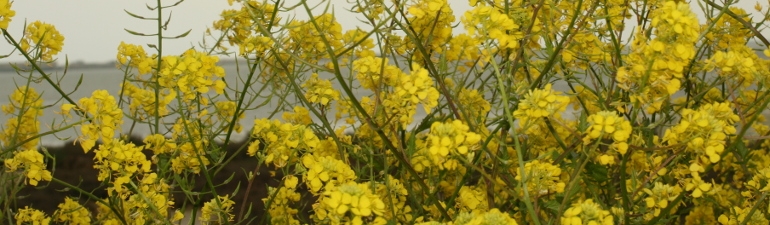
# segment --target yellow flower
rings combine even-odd
[[[660,215],[661,210],[667,208],[669,203],[678,197],[682,190],[677,184],[673,186],[657,182],[656,181],[652,189],[644,188],[644,192],[648,195],[644,200],[646,207],[652,210],[644,215],[645,220],[649,220]]]
[[[317,212],[314,219],[320,223],[326,223],[337,224],[342,223],[363,224],[364,221],[369,222],[382,221],[375,219],[382,215],[385,208],[385,205],[378,195],[372,193],[366,183],[356,183],[351,181],[340,185],[332,187],[325,191],[323,195],[313,207]]]
[[[441,169],[445,169],[452,170],[456,168],[457,164],[456,160],[450,158],[450,154],[470,159],[478,148],[477,145],[481,139],[480,135],[470,131],[468,126],[459,120],[450,120],[445,123],[439,122],[434,122],[431,126],[426,145],[431,162],[436,165]]]
[[[24,222],[28,222],[37,225],[46,225],[50,224],[51,218],[47,216],[41,211],[35,209],[29,208],[28,206],[23,209],[19,210],[14,217],[18,225],[19,224],[23,224]]]
[[[39,21],[35,21],[27,26],[24,39],[21,40],[20,46],[24,52],[29,52],[31,46],[32,47],[38,49],[40,59],[45,62],[52,61],[52,57],[58,54],[62,50],[64,38],[53,25],[45,23]]]
[[[561,170],[559,167],[548,162],[542,162],[539,160],[534,160],[525,164],[523,174],[517,170],[515,180],[525,183],[531,196],[542,196],[554,193],[563,193],[566,186],[565,181],[560,180]],[[522,193],[523,193],[523,190],[518,190]]]
[[[609,211],[602,209],[601,205],[594,203],[592,199],[586,199],[588,200],[581,201],[575,204],[564,212],[564,214],[561,219],[561,223],[565,225],[580,225],[585,224],[606,225],[610,225],[614,224],[613,218]]]
[[[61,223],[65,223],[76,225],[86,225],[91,224],[91,216],[89,211],[84,207],[77,202],[66,196],[64,203],[59,204],[58,208],[54,214],[55,221]]]
[[[560,92],[552,90],[552,86],[549,82],[543,89],[537,89],[530,91],[518,105],[518,109],[512,114],[515,118],[520,120],[522,127],[526,127],[529,121],[544,117],[549,117],[557,115],[560,116],[560,113],[564,112],[569,102],[569,97],[565,96]]]
[[[199,218],[202,224],[221,224],[226,223],[223,221],[227,221],[231,222],[234,221],[233,209],[234,203],[230,198],[228,194],[224,196],[217,196],[216,199],[213,199],[205,203],[201,210],[201,215]]]
[[[305,97],[309,102],[314,103],[318,103],[323,106],[328,106],[331,101],[339,100],[340,95],[339,91],[335,90],[332,86],[331,81],[318,78],[318,73],[313,73],[310,78],[301,86],[306,90]]]
[[[15,16],[15,11],[11,10],[12,4],[9,0],[0,0],[0,29],[7,29],[12,17]]]

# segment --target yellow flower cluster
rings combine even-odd
[[[308,111],[307,108],[300,106],[295,106],[294,108],[294,112],[284,112],[282,116],[283,120],[289,123],[303,125],[308,126],[306,125],[311,125],[313,121],[312,120]]]
[[[478,125],[483,124],[487,118],[487,114],[491,109],[491,105],[478,90],[472,89],[467,89],[463,88],[458,95],[457,100],[460,105],[467,106],[464,112],[467,121],[474,121]]]
[[[418,39],[405,35],[402,41],[406,45],[402,46],[407,49],[415,49],[412,56],[414,61],[422,63],[424,59],[430,59],[431,55],[426,56],[416,49],[417,44],[419,44],[414,41],[419,40],[427,53],[441,53],[445,44],[449,41],[452,35],[452,28],[455,18],[453,11],[446,0],[416,0],[406,9],[409,13],[408,19],[411,31]]]
[[[718,222],[723,225],[732,225],[747,224],[756,225],[769,224],[770,222],[765,216],[765,213],[760,210],[753,211],[751,207],[746,207],[742,208],[738,206],[734,206],[728,214],[723,214],[718,217]],[[749,218],[749,212],[754,211],[753,213]]]
[[[207,93],[210,89],[214,89],[217,94],[222,94],[226,85],[221,79],[226,75],[224,69],[216,64],[220,59],[216,56],[210,56],[204,52],[199,52],[191,49],[186,51],[180,56],[163,56],[158,76],[158,82],[163,87],[179,91],[179,96],[182,96],[184,101],[188,103],[192,100],[197,98],[199,94]],[[205,98],[200,98],[201,104],[207,105]],[[218,76],[219,79],[213,79]]]
[[[428,222],[416,223],[418,225],[484,225],[499,224],[514,225],[518,224],[515,219],[511,217],[508,213],[502,212],[498,208],[494,208],[488,211],[476,212],[465,212],[459,213],[453,221],[444,223],[440,222],[432,221]]]
[[[665,1],[660,7],[653,11],[651,24],[654,29],[654,40],[647,41],[642,30],[637,30],[634,42],[631,47],[631,52],[625,57],[626,65],[618,70],[616,77],[619,87],[631,93],[631,103],[647,105],[647,112],[652,113],[659,111],[663,103],[668,103],[668,97],[680,89],[684,69],[694,57],[696,53],[694,45],[697,40],[700,29],[698,21],[695,15],[690,9],[690,5],[684,2]]]
[[[562,112],[566,111],[566,108],[570,101],[568,96],[565,96],[560,92],[552,90],[552,86],[549,82],[543,89],[530,90],[528,94],[525,95],[524,99],[519,102],[517,110],[513,111],[513,116],[520,121],[521,126],[525,127],[529,126],[532,120],[536,120],[543,117],[560,117]]]
[[[107,205],[97,202],[97,211],[96,222],[103,224],[122,224],[120,218],[131,218],[131,224],[165,224],[169,222],[176,223],[184,218],[184,214],[179,210],[175,210],[173,217],[169,217],[170,210],[174,203],[170,195],[170,190],[169,186],[164,179],[160,179],[156,173],[144,173],[137,182],[131,181],[132,183],[136,184],[136,188],[126,192],[123,194],[106,199],[105,202],[110,202],[121,206],[118,210],[119,216]]]
[[[200,123],[184,118],[178,118],[172,129],[172,140],[175,141],[168,140],[164,143],[176,143],[173,145],[164,145],[164,147],[177,147],[174,149],[165,149],[160,151],[170,153],[174,156],[171,160],[171,165],[174,172],[178,174],[184,171],[189,170],[196,174],[200,173],[201,167],[210,165],[206,149],[209,145],[209,141],[198,138],[207,134],[202,133],[209,131],[200,126]],[[159,142],[163,139],[159,137],[154,141]]]
[[[395,116],[402,127],[407,127],[413,120],[416,110],[418,104],[422,104],[425,113],[430,113],[432,109],[438,105],[439,92],[433,86],[433,82],[426,69],[422,68],[417,64],[413,64],[413,70],[411,75],[406,75],[400,76],[395,85],[392,94],[386,94],[383,105],[390,116]]]
[[[7,171],[16,171],[23,168],[26,177],[25,182],[36,187],[39,181],[49,181],[53,178],[51,172],[47,170],[43,154],[38,151],[39,138],[35,138],[38,134],[40,130],[40,123],[38,119],[42,114],[43,101],[41,97],[32,87],[23,86],[18,88],[11,94],[9,104],[2,106],[2,110],[6,115],[11,114],[15,116],[7,120],[3,130],[0,134],[0,143],[4,149],[13,150],[13,158],[3,160]]]
[[[288,123],[282,123],[277,120],[270,120],[264,118],[260,119],[255,119],[252,133],[252,137],[258,139],[251,143],[247,151],[250,156],[256,156],[260,144],[265,144],[264,151],[266,152],[258,154],[260,158],[264,157],[266,163],[271,163],[279,168],[284,167],[292,163],[297,161],[301,151],[306,151],[311,152],[319,145],[320,141],[316,135],[309,127],[302,125],[296,125]]]
[[[229,195],[224,196],[217,196],[216,199],[213,199],[208,202],[204,203],[204,205],[201,209],[201,215],[199,218],[201,223],[206,225],[211,224],[227,224],[227,222],[234,222],[233,207],[236,203],[230,199]]]
[[[499,9],[491,6],[481,5],[482,6],[477,6],[465,13],[461,20],[467,32],[467,34],[477,39],[484,40],[492,39],[497,41],[500,49],[517,49],[519,46],[519,40],[524,38],[523,32],[519,31],[520,27],[509,16],[505,14]]]
[[[356,77],[360,83],[362,88],[374,91],[379,91],[382,87],[383,84],[390,86],[394,86],[399,80],[403,73],[397,66],[389,64],[389,59],[370,56],[368,57],[360,58],[353,61],[353,70],[357,72]]]
[[[513,170],[517,170],[515,180],[524,183],[527,187],[530,196],[544,196],[555,193],[560,193],[564,192],[564,188],[566,187],[565,180],[561,179],[561,170],[558,166],[551,163],[538,160],[534,160],[525,164],[523,174],[516,169],[518,168],[512,168]],[[519,190],[519,194],[523,194],[523,190]]]
[[[407,224],[413,221],[412,209],[411,206],[407,205],[407,197],[409,193],[400,180],[396,179],[390,175],[387,175],[382,181],[375,184],[375,193],[380,196],[386,207],[384,210],[382,217],[385,219],[390,221],[394,220],[403,224]]]
[[[487,203],[487,197],[486,190],[484,190],[484,187],[478,186],[473,187],[469,186],[462,186],[459,191],[459,195],[457,199],[457,206],[460,210],[462,212],[480,213],[488,211],[489,207]]]
[[[56,222],[69,224],[76,225],[91,225],[91,217],[90,213],[87,208],[84,207],[77,202],[70,198],[66,197],[63,203],[59,204],[57,209],[53,216]]]
[[[294,20],[289,23],[288,28],[288,38],[294,54],[312,64],[318,63],[320,59],[329,58],[328,48],[334,49],[335,54],[344,50],[342,41],[342,26],[336,20],[333,14],[326,13],[314,17],[312,21],[302,21]]]
[[[37,225],[47,225],[51,223],[51,218],[47,216],[44,212],[34,209],[28,207],[28,206],[23,209],[20,209],[15,215],[15,219],[18,225],[24,224],[26,222]]]
[[[350,30],[344,33],[342,39],[342,43],[359,43],[353,50],[352,56],[356,58],[375,57],[376,53],[372,49],[375,47],[374,42],[371,38],[367,38],[367,31],[361,30],[359,27],[358,29]],[[347,59],[343,59],[342,63],[343,62],[347,62]]]
[[[474,151],[478,149],[477,145],[481,139],[480,135],[469,130],[469,127],[460,120],[451,120],[446,122],[434,122],[431,126],[427,139],[426,147],[429,154],[428,156],[432,164],[439,167],[439,169],[453,170],[457,168],[460,163],[455,159],[450,158],[456,156],[472,159],[474,155]]]
[[[561,219],[561,224],[568,225],[581,225],[585,224],[590,225],[613,225],[614,223],[613,217],[609,211],[602,209],[601,205],[596,203],[591,199],[587,199],[573,204],[573,206],[566,210],[563,215]]]
[[[344,161],[328,156],[317,157],[312,154],[307,154],[302,157],[302,163],[305,168],[307,168],[307,172],[303,176],[303,180],[308,187],[310,192],[316,195],[331,186],[335,186],[346,183],[350,181],[355,181],[357,177],[354,171]]]
[[[0,0],[0,29],[7,29],[12,17],[15,16],[15,11],[11,9],[13,3],[8,1],[10,0]]]
[[[63,115],[69,115],[70,111],[74,109],[91,118],[90,122],[81,126],[81,134],[79,138],[82,147],[86,153],[92,149],[95,145],[97,140],[101,139],[105,145],[110,145],[116,133],[120,132],[123,114],[119,107],[114,97],[105,90],[95,90],[90,98],[81,98],[77,105],[67,104],[63,104],[61,107]]]
[[[94,168],[99,170],[98,180],[103,181],[109,178],[113,178],[113,187],[108,188],[110,192],[114,190],[118,194],[123,194],[130,190],[124,189],[123,185],[129,183],[132,177],[136,175],[150,172],[151,162],[147,160],[147,156],[142,153],[143,147],[138,147],[131,143],[124,143],[121,139],[116,139],[108,144],[103,144],[95,151],[96,155],[94,159],[95,163]]]
[[[157,67],[157,63],[156,56],[149,57],[141,45],[128,44],[122,41],[118,48],[117,58],[118,64],[133,67],[138,70],[139,75],[151,73],[152,69]]]
[[[223,18],[213,23],[213,29],[229,33],[227,37],[230,45],[242,45],[241,49],[241,54],[250,53],[250,49],[255,49],[255,53],[260,53],[256,49],[267,49],[269,45],[260,45],[273,42],[264,40],[270,37],[258,37],[260,32],[258,27],[263,27],[270,30],[269,24],[273,15],[277,9],[274,4],[265,4],[261,1],[251,0],[238,2],[243,3],[241,8],[237,10],[229,9],[224,11],[219,15]],[[281,18],[276,16],[272,25],[278,24]],[[217,46],[215,47],[223,48],[223,46]]]
[[[758,57],[754,50],[747,46],[742,44],[740,45],[733,45],[726,51],[718,51],[713,54],[711,58],[707,60],[706,69],[719,68],[718,74],[723,77],[739,77],[742,79],[728,79],[731,84],[746,87],[756,83],[758,80],[767,85],[767,74],[759,71],[767,71],[768,68],[766,63],[762,63],[763,60]]]
[[[649,220],[660,215],[661,210],[667,208],[669,203],[678,197],[682,190],[678,185],[670,185],[659,182],[655,182],[652,189],[644,188],[643,190],[648,196],[644,198],[645,206],[647,207],[648,213],[644,214],[644,219],[649,221]]]
[[[713,29],[709,29],[705,36],[706,40],[712,43],[717,43],[714,47],[718,50],[725,49],[737,45],[745,45],[753,35],[750,29],[744,26],[737,20],[731,16],[723,16],[715,18],[711,18],[710,24],[714,25]],[[744,21],[751,21],[750,14],[743,9],[735,6],[730,6],[727,10],[733,13],[739,17]],[[718,18],[718,20],[713,20]]]
[[[155,91],[151,89],[146,89],[138,87],[132,83],[128,82],[124,82],[121,89],[121,95],[129,97],[131,100],[129,106],[129,113],[132,117],[142,121],[148,118],[161,117],[167,116],[170,113],[167,107],[176,97],[176,92],[160,91],[161,95],[156,102],[156,98]]]
[[[300,225],[299,221],[295,217],[299,210],[292,208],[292,204],[300,201],[300,194],[296,190],[299,180],[296,176],[286,176],[283,181],[283,188],[278,188],[268,187],[268,196],[275,196],[262,199],[267,207],[268,214],[270,215],[270,224],[279,224]]]
[[[245,114],[243,114],[243,109],[240,109],[239,114],[234,122],[232,120],[236,112],[237,103],[233,101],[220,100],[220,101],[215,102],[216,113],[218,120],[225,123],[224,125],[229,127],[233,123],[234,128],[233,128],[235,132],[240,133],[242,130],[242,126],[239,121],[244,118]]]
[[[385,204],[378,195],[372,193],[367,183],[357,183],[352,181],[337,186],[333,186],[327,189],[318,201],[312,206],[315,212],[314,219],[316,223],[331,224],[350,224],[354,225],[369,224],[388,224],[381,216],[385,208]]]
[[[29,53],[30,47],[37,50],[39,54],[38,56],[43,62],[51,62],[53,57],[61,51],[64,44],[64,38],[54,26],[40,21],[36,21],[29,24],[25,31],[25,35],[20,44],[22,50]]]
[[[612,138],[613,142],[610,147],[622,155],[625,155],[629,147],[627,141],[631,135],[632,129],[630,122],[624,118],[617,115],[617,113],[613,111],[601,111],[588,117],[587,120],[590,125],[583,140],[588,143],[592,140],[608,138]],[[615,156],[608,154],[602,154],[596,159],[603,165],[610,165],[615,164],[616,159]]]
[[[318,78],[318,74],[314,72],[311,76],[302,86],[303,89],[306,90],[305,97],[311,103],[317,103],[323,106],[328,106],[331,101],[335,101],[339,100],[340,94],[337,90],[333,88],[330,80],[322,79]]]
[[[682,110],[680,123],[666,130],[663,139],[671,145],[675,145],[681,143],[686,144],[685,150],[694,153],[696,158],[693,164],[705,165],[718,162],[725,147],[725,142],[728,136],[736,133],[736,129],[732,124],[739,120],[738,116],[734,114],[730,103],[712,103],[703,105],[696,110],[688,109]],[[701,170],[696,172],[705,172]]]

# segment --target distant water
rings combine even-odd
[[[79,66],[67,69],[66,77],[58,82],[65,93],[73,92],[68,96],[76,102],[81,98],[91,96],[92,92],[99,89],[106,90],[117,99],[124,76],[124,72],[113,66],[98,65],[100,66]],[[60,112],[60,106],[67,102],[60,99],[60,94],[45,80],[29,84],[38,92],[42,94],[44,105],[50,107],[44,110],[44,115],[40,117],[41,125],[41,132],[49,132],[53,122],[60,123],[63,117],[55,112]],[[264,97],[271,93],[269,88],[262,93],[262,97],[257,98],[251,106],[255,106],[267,102],[263,107],[246,111],[241,123],[244,131],[240,134],[235,134],[233,138],[238,139],[246,137],[245,131],[248,131],[253,125],[254,118],[264,118],[274,114],[273,118],[280,119],[284,111],[280,110],[277,113],[273,113],[278,105],[278,98],[269,99]],[[7,68],[1,68],[0,73],[0,104],[5,105],[9,103],[9,95],[19,86],[26,85],[27,80]],[[240,68],[233,61],[224,61],[219,64],[226,70],[225,81],[233,88],[243,89],[248,70],[242,62]],[[68,129],[57,134],[58,138],[52,135],[43,137],[41,141],[43,145],[50,146],[63,144],[65,139],[73,139],[77,137],[76,130]],[[147,125],[135,124],[132,134],[142,136],[149,134],[151,130]],[[64,68],[49,68],[45,69],[53,79],[64,74]],[[132,124],[130,119],[124,116],[124,122],[123,126],[124,132],[128,132]],[[354,89],[354,95],[359,96],[369,95],[369,91]],[[0,126],[4,126],[10,115],[0,114]],[[262,83],[254,82],[250,88],[255,91],[260,89]],[[81,74],[83,78],[79,87],[75,90]],[[336,82],[332,82],[337,90],[343,90]],[[175,117],[165,119],[166,122],[173,123]],[[322,74],[321,78],[331,78],[330,74]],[[420,111],[417,116],[418,118],[425,117],[424,113]],[[328,115],[328,119],[333,119],[334,113]],[[286,100],[293,101],[294,97],[289,96]],[[350,74],[343,71],[343,77]],[[124,114],[128,105],[125,102]],[[255,76],[252,80],[262,79]],[[321,123],[317,118],[313,118],[317,122]],[[213,95],[213,90],[209,93]],[[161,132],[166,130],[161,128]],[[233,94],[232,90],[228,92]]]

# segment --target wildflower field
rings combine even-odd
[[[770,127],[764,115],[770,102],[770,43],[762,34],[770,15],[770,2],[759,2],[752,8],[736,8],[737,0],[531,0],[481,0],[459,1],[437,0],[347,0],[347,7],[364,26],[344,31],[328,1],[228,0],[233,9],[225,10],[204,35],[201,45],[183,52],[164,52],[163,44],[190,33],[166,33],[167,26],[185,26],[163,13],[184,2],[158,0],[143,12],[125,12],[138,20],[153,20],[157,27],[125,34],[157,37],[155,43],[122,43],[116,47],[116,69],[124,73],[118,94],[98,89],[87,98],[71,99],[75,87],[58,85],[64,77],[46,71],[44,65],[58,63],[67,51],[65,38],[51,23],[16,17],[12,1],[0,0],[0,28],[11,54],[22,55],[28,62],[13,65],[23,80],[1,110],[11,118],[0,125],[0,156],[4,168],[0,173],[0,224],[385,224],[750,224],[767,225],[770,214]],[[74,144],[88,162],[69,162],[39,143],[41,137],[75,130]],[[28,189],[64,192],[67,197],[48,206],[22,204]],[[57,177],[56,164],[88,169],[100,189],[85,188],[84,180]],[[31,83],[50,85],[58,102],[44,102]],[[219,58],[236,58],[240,73],[226,75]],[[268,106],[273,114],[247,119],[244,113]],[[123,124],[147,128],[152,134],[139,138]],[[472,8],[456,18],[452,7],[468,3]],[[24,31],[8,31],[8,24],[27,20]],[[57,114],[60,120],[40,121],[42,114]],[[234,141],[235,134],[247,134],[247,141]],[[307,14],[308,20],[292,19],[295,14]],[[236,82],[225,82],[228,76],[237,76]],[[451,31],[462,26],[463,34]]]

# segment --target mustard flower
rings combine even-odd
[[[637,29],[631,51],[624,60],[630,63],[619,69],[616,76],[620,88],[630,92],[631,103],[645,105],[648,113],[653,113],[659,111],[664,103],[668,101],[668,97],[680,89],[683,76],[684,69],[694,57],[696,53],[694,45],[698,38],[700,30],[698,19],[691,10],[689,4],[683,2],[667,1],[661,2],[661,6],[652,12],[651,17],[652,33],[656,37],[652,40],[647,40],[643,30]]]
[[[40,59],[46,62],[51,62],[53,57],[61,51],[64,44],[64,38],[54,26],[40,21],[36,21],[29,24],[26,29],[24,38],[20,41],[20,46],[23,51],[29,52],[30,48],[38,49]]]
[[[46,169],[43,155],[36,149],[29,149],[15,152],[13,158],[4,160],[7,171],[14,171],[23,169],[26,178],[24,182],[36,187],[39,181],[51,181],[53,177],[50,171]]]
[[[703,194],[708,193],[712,186],[713,185],[702,180],[702,179],[698,173],[692,173],[693,178],[686,179],[685,190],[688,191],[692,191],[692,197],[694,198],[698,198],[703,196]]]
[[[476,187],[462,186],[459,191],[459,197],[457,198],[457,202],[461,212],[471,212],[475,213],[487,211],[489,207],[487,203],[487,197],[486,190],[482,187],[478,186]]]
[[[555,193],[563,193],[566,186],[565,181],[561,180],[560,177],[562,172],[559,167],[549,162],[545,162],[538,160],[534,160],[525,164],[523,174],[517,170],[515,180],[522,182],[526,185],[531,196],[543,196]],[[523,193],[522,189],[519,193]]]
[[[566,107],[569,103],[569,97],[565,96],[560,92],[552,90],[552,86],[549,82],[543,89],[537,89],[529,91],[529,93],[525,95],[524,99],[519,102],[517,110],[513,112],[513,116],[517,119],[519,119],[522,127],[526,127],[529,121],[544,117],[552,117],[566,111]]]
[[[20,169],[24,170],[25,178],[25,183],[35,186],[41,181],[49,181],[53,178],[51,172],[47,170],[43,154],[38,151],[39,138],[33,138],[39,133],[40,127],[40,123],[38,117],[42,115],[42,99],[32,87],[23,86],[18,88],[11,94],[9,104],[2,106],[2,111],[6,114],[15,114],[6,123],[4,129],[0,134],[0,143],[2,143],[4,148],[10,148],[14,145],[19,145],[14,150],[12,158],[5,159],[4,162],[7,171],[16,171]]]
[[[332,87],[331,81],[324,79],[318,78],[318,73],[313,73],[311,76],[302,86],[306,91],[305,96],[310,103],[317,103],[323,106],[328,106],[331,101],[339,100],[340,94],[337,90]]]
[[[717,224],[717,219],[715,215],[714,216],[714,211],[712,207],[706,204],[701,204],[695,206],[693,210],[685,217],[685,225],[690,225],[713,224]]]
[[[481,124],[486,120],[487,114],[491,109],[491,105],[490,104],[478,90],[472,89],[467,89],[463,88],[458,95],[457,100],[461,105],[469,107],[464,112],[469,120],[478,122],[476,124]]]
[[[375,193],[380,196],[386,207],[383,213],[382,217],[387,220],[396,220],[403,224],[407,224],[413,220],[412,210],[411,206],[407,205],[407,197],[409,193],[401,181],[388,174],[383,180],[376,183],[375,186]]]
[[[299,180],[296,176],[286,176],[283,181],[283,188],[278,188],[268,187],[268,196],[275,196],[261,199],[267,207],[267,210],[270,216],[270,220],[271,224],[283,224],[300,225],[299,221],[294,217],[299,213],[297,209],[290,207],[295,203],[300,201],[300,193],[296,192],[296,190]]]
[[[433,81],[428,74],[428,71],[416,64],[413,64],[413,70],[411,75],[400,76],[400,78],[395,85],[392,95],[388,94],[383,103],[390,115],[397,117],[402,127],[406,127],[412,122],[416,109],[417,104],[422,104],[425,112],[430,113],[432,109],[438,105],[439,92],[433,86]]]
[[[217,94],[222,94],[226,85],[221,79],[216,79],[225,77],[225,71],[222,67],[215,65],[220,59],[216,56],[211,56],[204,52],[199,52],[191,49],[186,51],[180,56],[163,56],[158,75],[158,82],[163,87],[178,91],[183,100],[188,103],[200,94],[208,93],[210,89],[214,89]]]
[[[228,123],[233,123],[234,129],[235,132],[239,133],[242,131],[242,127],[239,121],[244,118],[245,114],[243,114],[243,109],[239,112],[240,114],[236,117],[236,121],[231,121],[235,115],[237,104],[235,101],[218,101],[214,104],[216,108],[216,114],[219,121],[225,122],[225,126],[229,127],[231,125]]]
[[[613,111],[601,111],[586,118],[590,125],[586,132],[586,136],[583,138],[584,142],[589,142],[596,139],[610,138],[611,137],[613,141],[612,148],[622,155],[626,153],[628,149],[628,145],[627,141],[631,135],[632,129],[630,122],[624,118],[617,115],[617,113]],[[602,165],[615,164],[615,157],[607,154],[603,154],[599,156],[598,160]]]
[[[478,148],[477,144],[482,140],[480,135],[470,131],[468,126],[459,120],[451,120],[444,123],[440,122],[434,122],[431,126],[427,139],[426,144],[430,159],[433,165],[437,165],[441,169],[445,169],[452,170],[456,168],[458,163],[450,158],[450,154],[469,159],[472,158]]]
[[[140,75],[150,73],[153,69],[157,67],[157,63],[156,56],[148,56],[147,54],[141,45],[128,44],[124,42],[121,42],[118,48],[117,58],[118,64],[133,67],[137,69]]]
[[[645,220],[649,220],[660,215],[661,210],[667,208],[669,203],[675,199],[682,192],[681,188],[677,185],[673,185],[673,186],[661,183],[656,181],[652,189],[644,188],[644,192],[649,196],[644,199],[645,204],[648,209],[648,213],[644,215]]]
[[[48,225],[51,221],[50,217],[46,216],[44,212],[26,206],[24,209],[20,209],[15,215],[15,219],[18,225],[20,225],[26,222],[36,225]]]
[[[226,221],[234,222],[233,207],[235,203],[230,198],[228,194],[224,196],[217,196],[216,199],[213,199],[205,203],[201,210],[201,215],[199,218],[202,224],[222,224]]]
[[[87,208],[84,207],[77,202],[70,198],[66,197],[63,203],[59,204],[57,209],[53,216],[56,222],[62,223],[66,223],[74,225],[87,225],[91,224],[91,217],[90,213]]]
[[[314,218],[316,222],[336,224],[345,223],[360,225],[365,223],[370,224],[387,224],[382,218],[377,218],[382,215],[385,208],[385,204],[378,195],[373,194],[366,183],[356,183],[352,181],[327,189],[318,201],[313,207],[315,212]]]
[[[445,44],[452,38],[452,29],[455,18],[453,11],[446,0],[421,0],[419,1],[414,1],[407,9],[408,14],[407,17],[411,29],[409,31],[414,32],[414,36],[421,37],[421,43],[417,43],[410,36],[404,36],[403,42],[407,44],[405,47],[409,49],[415,49],[418,44],[423,46],[427,52],[434,52],[441,53]],[[423,62],[423,59],[430,59],[431,55],[425,56],[419,51],[415,51],[413,60],[417,62]]]
[[[312,18],[313,22],[308,21],[292,20],[287,27],[288,31],[288,41],[291,46],[289,49],[294,49],[292,54],[295,54],[309,63],[317,63],[320,59],[329,58],[327,48],[333,49],[337,52],[341,52],[344,48],[342,41],[342,26],[336,20],[333,14],[325,13]]]
[[[117,194],[121,194],[128,190],[124,189],[123,185],[128,183],[134,175],[146,173],[150,172],[151,163],[142,151],[144,147],[138,147],[131,143],[124,143],[124,140],[116,139],[108,144],[102,144],[95,152],[96,154],[94,158],[95,163],[94,168],[99,170],[97,180],[103,181],[109,178],[113,178],[113,186],[107,189],[111,191],[114,190]]]
[[[304,107],[300,106],[295,106],[294,108],[294,112],[284,112],[282,116],[282,119],[287,122],[294,124],[303,125],[307,126],[312,124],[312,120],[309,113],[308,109]]]
[[[12,5],[12,3],[7,0],[0,0],[0,29],[7,29],[12,17],[15,16],[15,11],[11,9]]]
[[[98,139],[101,139],[104,144],[109,145],[115,136],[116,133],[120,131],[120,126],[123,122],[122,120],[123,114],[119,107],[114,97],[105,90],[95,90],[90,98],[81,98],[77,105],[67,104],[63,104],[61,107],[63,114],[68,115],[70,110],[74,109],[90,116],[93,119],[88,123],[81,125],[81,134],[79,138],[81,145],[86,153],[92,149]]]
[[[614,224],[613,216],[611,215],[609,211],[602,209],[601,205],[594,203],[592,199],[588,199],[586,200],[577,202],[571,207],[565,211],[561,219],[561,224],[568,225],[596,224],[597,225],[610,225]]]
[[[497,41],[500,49],[515,49],[519,47],[519,40],[524,38],[523,32],[520,31],[520,26],[514,22],[514,20],[500,10],[491,6],[483,5],[472,8],[472,10],[465,12],[461,20],[466,30],[468,35],[482,40],[493,39]]]
[[[727,136],[736,133],[736,129],[733,125],[739,118],[733,113],[729,103],[714,103],[701,106],[697,110],[687,109],[682,110],[681,114],[682,118],[678,124],[666,130],[663,139],[672,145],[680,143],[686,144],[685,150],[694,153],[696,157],[694,164],[705,165],[718,162],[721,158],[720,154],[724,151]]]
[[[141,88],[129,82],[124,82],[121,87],[121,95],[129,97],[131,100],[129,106],[129,115],[141,121],[145,121],[149,118],[168,116],[169,112],[168,106],[176,97],[176,92],[160,91],[160,95],[157,102],[156,99],[156,92],[151,88]]]
[[[42,97],[36,92],[34,88],[25,86],[20,86],[9,96],[9,101],[7,105],[2,105],[2,111],[7,115],[13,115],[6,121],[4,129],[0,134],[0,143],[4,143],[6,148],[10,148],[12,144],[20,144],[18,147],[19,150],[36,149],[39,143],[39,138],[32,138],[40,132],[40,122],[38,118],[43,115],[43,102]],[[28,140],[25,144],[21,142]]]
[[[297,125],[289,123],[282,123],[277,120],[272,120],[264,119],[255,119],[254,123],[254,127],[252,131],[252,137],[259,139],[249,146],[247,153],[251,156],[256,156],[259,144],[264,144],[266,152],[260,153],[260,157],[264,157],[266,163],[272,163],[277,167],[284,167],[297,161],[301,152],[304,151],[311,152],[315,150],[320,142],[319,138],[313,132],[309,127],[302,125]]]
[[[761,210],[756,210],[748,219],[747,217],[750,211],[752,211],[752,207],[745,207],[733,206],[728,214],[723,214],[718,217],[718,221],[720,224],[727,225],[750,224],[751,225],[761,225],[770,223],[770,221],[765,217],[765,213]]]
[[[349,181],[354,181],[357,177],[354,171],[343,161],[327,156],[317,157],[312,154],[307,154],[302,157],[302,164],[307,170],[303,177],[303,181],[308,187],[310,192],[316,195],[320,193],[321,189],[330,186],[334,186],[345,183]]]
[[[360,58],[353,61],[353,71],[357,72],[356,74],[356,78],[360,83],[363,88],[374,91],[380,89],[382,84],[394,87],[403,75],[403,72],[397,67],[388,63],[390,61],[386,58],[367,56],[369,57]]]

